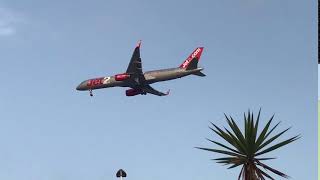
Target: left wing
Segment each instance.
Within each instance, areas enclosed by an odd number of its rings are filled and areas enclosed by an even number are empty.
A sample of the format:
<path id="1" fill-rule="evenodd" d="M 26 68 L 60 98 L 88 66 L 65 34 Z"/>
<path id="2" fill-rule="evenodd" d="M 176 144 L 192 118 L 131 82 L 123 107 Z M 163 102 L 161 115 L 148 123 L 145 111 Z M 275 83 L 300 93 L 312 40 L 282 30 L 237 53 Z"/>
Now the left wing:
<path id="1" fill-rule="evenodd" d="M 141 60 L 140 56 L 140 52 L 141 40 L 140 40 L 137 45 L 136 48 L 135 48 L 132 56 L 130 62 L 126 71 L 126 73 L 134 75 L 143 75 L 142 68 Z"/>
<path id="2" fill-rule="evenodd" d="M 169 89 L 166 93 L 165 93 L 158 91 L 153 88 L 149 85 L 146 85 L 141 88 L 144 92 L 152 94 L 159 96 L 164 96 L 169 95 L 170 91 Z"/>

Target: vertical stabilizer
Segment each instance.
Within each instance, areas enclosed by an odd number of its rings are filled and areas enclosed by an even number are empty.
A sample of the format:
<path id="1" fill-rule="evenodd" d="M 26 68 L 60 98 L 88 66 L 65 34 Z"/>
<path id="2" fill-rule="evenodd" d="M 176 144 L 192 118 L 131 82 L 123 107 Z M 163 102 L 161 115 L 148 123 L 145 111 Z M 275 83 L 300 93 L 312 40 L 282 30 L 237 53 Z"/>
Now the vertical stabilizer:
<path id="1" fill-rule="evenodd" d="M 180 66 L 180 68 L 186 69 L 188 70 L 192 69 L 196 69 L 198 65 L 198 61 L 199 61 L 204 48 L 205 47 L 199 47 L 195 49 L 189 56 Z"/>

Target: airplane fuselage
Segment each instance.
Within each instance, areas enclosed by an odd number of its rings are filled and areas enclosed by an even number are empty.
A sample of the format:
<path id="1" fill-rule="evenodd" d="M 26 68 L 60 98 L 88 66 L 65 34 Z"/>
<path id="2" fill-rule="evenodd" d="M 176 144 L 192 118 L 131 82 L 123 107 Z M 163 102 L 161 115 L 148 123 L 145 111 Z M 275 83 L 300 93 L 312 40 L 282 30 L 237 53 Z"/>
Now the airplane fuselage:
<path id="1" fill-rule="evenodd" d="M 76 89 L 80 91 L 89 91 L 91 96 L 93 96 L 92 90 L 104 88 L 117 87 L 130 87 L 125 92 L 126 96 L 131 96 L 151 94 L 159 96 L 165 96 L 169 95 L 169 90 L 166 92 L 160 92 L 149 85 L 158 82 L 171 80 L 179 78 L 193 74 L 199 76 L 203 77 L 206 75 L 201 72 L 204 69 L 198 67 L 198 62 L 203 51 L 203 47 L 197 47 L 179 67 L 175 68 L 165 69 L 143 72 L 142 67 L 142 61 L 140 55 L 140 50 L 141 42 L 140 40 L 135 48 L 126 71 L 125 73 L 117 74 L 113 76 L 109 76 L 97 78 L 86 80 L 79 84 Z"/>
<path id="2" fill-rule="evenodd" d="M 136 77 L 131 77 L 127 79 L 121 80 L 117 80 L 116 76 L 109 76 L 91 79 L 82 82 L 76 89 L 81 91 L 99 89 L 103 88 L 116 87 L 126 87 L 137 88 L 140 86 L 146 85 L 158 82 L 176 79 L 179 78 L 193 74 L 199 72 L 203 70 L 203 68 L 199 68 L 188 70 L 180 68 L 172 68 L 168 69 L 164 69 L 151 71 L 148 71 L 144 73 L 143 74 L 145 80 L 141 82 L 138 80 L 142 78 Z"/>

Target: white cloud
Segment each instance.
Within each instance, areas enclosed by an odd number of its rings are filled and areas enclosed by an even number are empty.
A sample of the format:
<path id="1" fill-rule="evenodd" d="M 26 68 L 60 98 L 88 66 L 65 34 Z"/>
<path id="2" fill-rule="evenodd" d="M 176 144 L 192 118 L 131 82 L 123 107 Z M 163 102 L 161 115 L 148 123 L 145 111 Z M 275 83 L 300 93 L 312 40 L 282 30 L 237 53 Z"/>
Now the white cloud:
<path id="1" fill-rule="evenodd" d="M 8 8 L 0 7 L 0 36 L 9 36 L 14 35 L 17 31 L 17 27 L 22 21 L 22 19 L 20 15 Z"/>

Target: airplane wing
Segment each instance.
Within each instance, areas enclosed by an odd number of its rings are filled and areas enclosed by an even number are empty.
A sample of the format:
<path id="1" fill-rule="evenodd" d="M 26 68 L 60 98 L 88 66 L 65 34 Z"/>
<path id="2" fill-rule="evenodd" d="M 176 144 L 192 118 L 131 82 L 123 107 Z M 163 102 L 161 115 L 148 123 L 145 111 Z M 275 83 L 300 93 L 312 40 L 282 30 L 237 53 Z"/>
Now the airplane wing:
<path id="1" fill-rule="evenodd" d="M 153 88 L 149 85 L 146 85 L 141 88 L 144 92 L 152 94 L 159 96 L 164 96 L 169 95 L 170 91 L 169 89 L 166 93 L 165 93 L 158 91 Z"/>
<path id="2" fill-rule="evenodd" d="M 142 68 L 141 60 L 140 55 L 140 50 L 141 40 L 140 40 L 137 45 L 136 48 L 135 48 L 132 56 L 130 62 L 126 71 L 126 73 L 134 75 L 143 75 Z"/>

